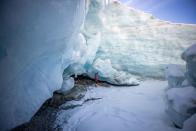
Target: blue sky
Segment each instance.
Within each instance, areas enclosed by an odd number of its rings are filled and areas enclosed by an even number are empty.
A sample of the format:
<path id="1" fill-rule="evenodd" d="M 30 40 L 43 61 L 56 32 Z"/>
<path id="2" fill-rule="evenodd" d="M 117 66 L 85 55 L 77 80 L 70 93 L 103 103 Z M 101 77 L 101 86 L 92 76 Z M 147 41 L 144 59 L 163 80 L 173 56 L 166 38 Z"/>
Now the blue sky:
<path id="1" fill-rule="evenodd" d="M 160 19 L 178 23 L 185 23 L 196 24 L 196 0 L 119 0 L 133 7 L 144 11 L 152 14 Z"/>

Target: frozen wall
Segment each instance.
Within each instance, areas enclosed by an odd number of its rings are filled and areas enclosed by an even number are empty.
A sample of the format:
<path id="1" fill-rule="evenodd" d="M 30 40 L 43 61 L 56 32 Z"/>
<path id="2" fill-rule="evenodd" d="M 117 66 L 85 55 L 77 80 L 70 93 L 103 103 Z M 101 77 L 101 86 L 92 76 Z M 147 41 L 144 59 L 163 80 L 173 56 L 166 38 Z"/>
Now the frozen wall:
<path id="1" fill-rule="evenodd" d="M 62 83 L 62 74 L 64 69 L 69 65 L 79 60 L 81 52 L 79 48 L 75 48 L 77 43 L 78 47 L 83 43 L 74 42 L 84 36 L 79 36 L 80 28 L 84 20 L 87 5 L 85 5 L 85 0 L 40 0 L 42 1 L 34 0 L 17 0 L 11 1 L 3 0 L 0 4 L 0 71 L 0 125 L 1 130 L 9 129 L 28 121 L 39 108 L 45 100 L 52 96 L 53 91 L 59 89 Z"/>
<path id="2" fill-rule="evenodd" d="M 123 71 L 142 76 L 160 77 L 164 77 L 164 69 L 167 64 L 172 63 L 180 64 L 184 64 L 180 57 L 180 55 L 183 51 L 187 47 L 196 42 L 196 25 L 176 24 L 160 20 L 154 17 L 150 14 L 145 13 L 141 11 L 131 8 L 119 2 L 111 2 L 103 8 L 94 6 L 94 9 L 89 11 L 92 15 L 94 10 L 99 11 L 96 19 L 92 17 L 90 22 L 86 23 L 86 27 L 91 26 L 91 21 L 93 22 L 93 27 L 87 30 L 89 32 L 95 30 L 99 30 L 99 34 L 101 37 L 99 41 L 100 45 L 97 52 L 95 62 L 97 58 L 103 60 L 108 59 L 111 61 L 112 67 L 120 71 Z M 96 40 L 90 40 L 93 41 L 98 41 Z"/>
<path id="3" fill-rule="evenodd" d="M 182 68 L 178 65 L 169 65 L 166 70 L 166 77 L 168 80 L 168 87 L 169 87 L 166 92 L 166 95 L 168 107 L 167 107 L 166 111 L 173 122 L 178 126 L 182 128 L 183 128 L 184 125 L 187 129 L 186 125 L 190 125 L 190 127 L 193 127 L 193 123 L 191 126 L 191 121 L 184 122 L 186 120 L 196 113 L 196 103 L 195 105 L 196 97 L 196 91 L 195 84 L 196 78 L 195 76 L 196 72 L 195 68 L 196 64 L 196 44 L 194 44 L 191 46 L 183 52 L 181 56 L 186 62 L 186 70 Z"/>

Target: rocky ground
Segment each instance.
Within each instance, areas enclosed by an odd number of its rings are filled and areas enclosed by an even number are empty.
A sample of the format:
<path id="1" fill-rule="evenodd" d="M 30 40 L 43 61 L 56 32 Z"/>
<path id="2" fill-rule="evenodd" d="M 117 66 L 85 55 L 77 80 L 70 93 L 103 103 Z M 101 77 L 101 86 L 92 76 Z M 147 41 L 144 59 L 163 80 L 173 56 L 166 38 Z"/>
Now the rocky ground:
<path id="1" fill-rule="evenodd" d="M 88 78 L 83 76 L 78 76 L 77 80 L 76 78 L 75 81 L 75 86 L 66 94 L 68 95 L 59 94 L 61 93 L 54 92 L 53 97 L 47 100 L 42 106 L 39 110 L 32 118 L 29 122 L 12 129 L 12 131 L 43 131 L 48 130 L 46 131 L 62 130 L 61 127 L 60 127 L 55 123 L 58 114 L 61 110 L 65 110 L 72 109 L 78 106 L 83 106 L 81 105 L 64 106 L 62 108 L 61 105 L 73 100 L 79 101 L 80 100 L 84 97 L 88 89 L 88 87 L 95 84 L 94 80 Z M 98 84 L 103 87 L 110 87 L 109 83 L 101 82 Z M 98 99 L 100 98 L 90 98 L 92 99 L 87 99 L 83 101 L 85 102 Z"/>

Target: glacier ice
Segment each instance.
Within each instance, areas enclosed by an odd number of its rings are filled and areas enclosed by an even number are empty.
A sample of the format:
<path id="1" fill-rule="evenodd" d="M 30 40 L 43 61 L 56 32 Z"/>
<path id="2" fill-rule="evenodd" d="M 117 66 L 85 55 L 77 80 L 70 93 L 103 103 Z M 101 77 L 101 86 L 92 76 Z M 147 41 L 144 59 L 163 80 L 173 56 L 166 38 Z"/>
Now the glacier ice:
<path id="1" fill-rule="evenodd" d="M 189 87 L 179 88 L 172 88 L 167 91 L 167 98 L 169 102 L 168 103 L 168 107 L 167 112 L 172 120 L 176 123 L 175 124 L 182 128 L 183 126 L 183 122 L 189 118 L 189 117 L 195 113 L 194 111 L 196 107 L 194 101 L 196 101 L 196 89 L 194 87 L 190 86 Z"/>
<path id="2" fill-rule="evenodd" d="M 2 0 L 0 6 L 1 11 L 0 14 L 1 23 L 0 21 L 0 50 L 2 50 L 0 54 L 0 104 L 1 102 L 0 111 L 1 116 L 0 119 L 0 124 L 1 130 L 6 130 L 28 121 L 44 102 L 46 100 L 51 97 L 53 92 L 61 87 L 62 81 L 62 74 L 64 69 L 71 64 L 77 61 L 80 61 L 80 55 L 85 54 L 80 50 L 78 42 L 74 42 L 76 37 L 80 40 L 84 38 L 79 34 L 81 26 L 84 21 L 86 10 L 85 11 L 86 4 L 84 0 L 57 0 L 59 1 L 51 0 L 44 1 L 24 0 L 18 0 L 10 1 Z"/>
<path id="3" fill-rule="evenodd" d="M 45 100 L 52 96 L 52 92 L 61 88 L 66 92 L 73 86 L 73 79 L 69 75 L 86 73 L 92 77 L 97 70 L 101 73 L 101 78 L 112 83 L 133 83 L 136 81 L 131 74 L 143 76 L 163 77 L 165 65 L 173 61 L 177 64 L 184 64 L 179 55 L 182 51 L 192 43 L 196 43 L 195 34 L 196 36 L 196 25 L 175 24 L 157 19 L 151 15 L 128 7 L 117 1 L 109 0 L 50 0 L 46 1 L 22 0 L 9 1 L 3 0 L 0 5 L 0 29 L 0 95 L 0 101 L 1 105 L 0 110 L 0 126 L 3 130 L 8 129 L 28 121 L 39 108 Z M 62 77 L 63 71 L 65 75 Z"/>
<path id="4" fill-rule="evenodd" d="M 93 64 L 91 69 L 88 70 L 87 74 L 92 78 L 94 78 L 94 75 L 97 71 L 99 74 L 100 80 L 110 82 L 108 83 L 119 85 L 138 85 L 139 81 L 136 78 L 138 77 L 129 74 L 125 72 L 116 70 L 114 67 L 113 69 L 110 59 L 107 59 L 103 60 L 98 58 L 98 59 L 95 60 Z"/>
<path id="5" fill-rule="evenodd" d="M 190 118 L 184 122 L 184 127 L 182 131 L 195 131 L 196 129 L 196 123 L 195 125 L 196 119 L 196 114 L 192 115 L 194 116 L 190 116 L 192 117 Z"/>
<path id="6" fill-rule="evenodd" d="M 168 102 L 168 107 L 166 110 L 173 122 L 180 127 L 183 128 L 183 123 L 195 113 L 196 113 L 196 104 L 195 106 L 196 98 L 196 89 L 194 86 L 195 79 L 194 74 L 196 73 L 195 66 L 195 56 L 196 50 L 195 45 L 192 45 L 182 53 L 182 58 L 186 61 L 186 65 L 187 69 L 186 71 L 182 69 L 179 65 L 169 65 L 166 69 L 166 77 L 168 80 L 168 84 L 169 88 L 166 92 L 167 104 Z"/>
<path id="7" fill-rule="evenodd" d="M 154 17 L 150 14 L 145 13 L 126 6 L 121 3 L 117 1 L 112 1 L 104 2 L 100 0 L 90 0 L 88 10 L 85 20 L 82 31 L 81 31 L 84 36 L 86 40 L 87 48 L 87 61 L 84 66 L 86 70 L 90 77 L 92 77 L 94 72 L 96 72 L 95 61 L 100 59 L 104 61 L 110 60 L 112 68 L 119 72 L 126 72 L 126 74 L 129 74 L 143 76 L 160 77 L 164 77 L 164 70 L 166 66 L 171 61 L 175 61 L 175 63 L 183 65 L 184 63 L 180 58 L 181 52 L 193 42 L 195 41 L 196 27 L 195 25 L 176 24 L 160 20 Z M 130 81 L 127 79 L 132 79 L 131 75 L 127 75 L 125 81 Z M 114 75 L 110 75 L 110 80 L 115 81 Z M 102 71 L 100 74 L 105 74 L 107 73 Z M 175 50 L 175 53 L 172 52 Z"/>
<path id="8" fill-rule="evenodd" d="M 186 64 L 187 70 L 187 78 L 190 83 L 195 87 L 196 87 L 196 44 L 194 44 L 191 46 L 186 50 L 184 52 L 182 55 L 182 58 L 188 63 Z"/>
<path id="9" fill-rule="evenodd" d="M 99 30 L 101 36 L 100 43 L 96 56 L 96 58 L 105 59 L 110 59 L 112 66 L 116 69 L 120 71 L 124 71 L 133 74 L 143 76 L 160 77 L 164 77 L 164 70 L 167 64 L 174 62 L 181 65 L 186 64 L 181 60 L 180 55 L 182 51 L 196 41 L 195 37 L 196 35 L 196 25 L 177 24 L 164 21 L 160 20 L 156 18 L 151 15 L 126 6 L 121 3 L 117 1 L 116 2 L 112 2 L 102 8 L 96 6 L 96 13 L 98 13 L 95 18 L 87 15 L 87 18 L 85 23 L 86 31 L 91 34 Z M 89 10 L 89 14 L 93 15 L 95 9 L 93 10 Z"/>
<path id="10" fill-rule="evenodd" d="M 166 77 L 168 81 L 168 84 L 170 88 L 179 87 L 181 86 L 185 79 L 185 69 L 183 69 L 183 67 L 179 65 L 171 64 L 167 66 L 166 69 Z"/>
<path id="11" fill-rule="evenodd" d="M 69 92 L 68 91 L 74 87 L 74 79 L 71 77 L 67 77 L 63 79 L 63 82 L 61 88 L 58 90 L 56 91 L 59 93 L 61 93 L 65 95 Z"/>

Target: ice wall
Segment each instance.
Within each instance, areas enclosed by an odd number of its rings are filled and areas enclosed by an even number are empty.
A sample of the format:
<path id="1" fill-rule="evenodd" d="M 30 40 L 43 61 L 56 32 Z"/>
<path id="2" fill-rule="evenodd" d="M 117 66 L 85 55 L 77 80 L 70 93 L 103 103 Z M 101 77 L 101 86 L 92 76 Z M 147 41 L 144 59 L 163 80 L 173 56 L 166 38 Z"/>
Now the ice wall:
<path id="1" fill-rule="evenodd" d="M 113 0 L 91 0 L 89 3 L 88 13 L 87 13 L 85 21 L 81 32 L 84 36 L 86 41 L 87 48 L 85 57 L 83 58 L 86 58 L 86 63 L 85 61 L 84 66 L 86 74 L 92 78 L 94 78 L 95 73 L 99 71 L 100 80 L 108 81 L 109 82 L 115 84 L 122 85 L 137 85 L 138 81 L 129 74 L 122 71 L 123 70 L 118 71 L 115 69 L 111 63 L 115 58 L 110 59 L 108 58 L 102 59 L 98 54 L 100 48 L 104 43 L 103 41 L 105 37 L 104 31 L 106 30 L 103 19 L 102 15 L 103 15 L 105 9 L 112 3 L 113 3 Z M 107 23 L 110 24 L 112 23 Z M 107 52 L 110 53 L 112 52 Z"/>
<path id="2" fill-rule="evenodd" d="M 52 96 L 53 91 L 59 89 L 62 83 L 62 74 L 64 69 L 69 65 L 80 60 L 82 49 L 79 48 L 82 42 L 76 42 L 84 37 L 79 34 L 81 25 L 83 24 L 87 5 L 85 0 L 40 0 L 42 1 L 34 0 L 16 0 L 12 1 L 2 0 L 0 4 L 0 115 L 0 130 L 6 130 L 28 121 L 39 108 L 45 100 Z"/>
<path id="3" fill-rule="evenodd" d="M 93 14 L 95 9 L 98 13 L 96 19 L 90 16 L 91 20 L 90 23 L 88 18 L 88 23 L 85 23 L 88 28 L 87 33 L 91 29 L 92 34 L 94 30 L 99 32 L 100 37 L 99 42 L 100 45 L 97 51 L 96 57 L 94 63 L 98 58 L 103 60 L 108 59 L 111 61 L 112 67 L 120 71 L 123 71 L 142 76 L 160 77 L 164 77 L 164 69 L 167 64 L 172 63 L 180 64 L 184 64 L 180 57 L 180 55 L 185 48 L 196 42 L 196 25 L 177 24 L 164 21 L 158 19 L 149 14 L 143 12 L 129 7 L 117 1 L 113 1 L 115 2 L 111 2 L 103 8 L 94 6 L 94 10 L 88 10 Z M 96 42 L 97 40 L 91 37 L 91 41 Z M 90 24 L 93 23 L 93 26 Z"/>

